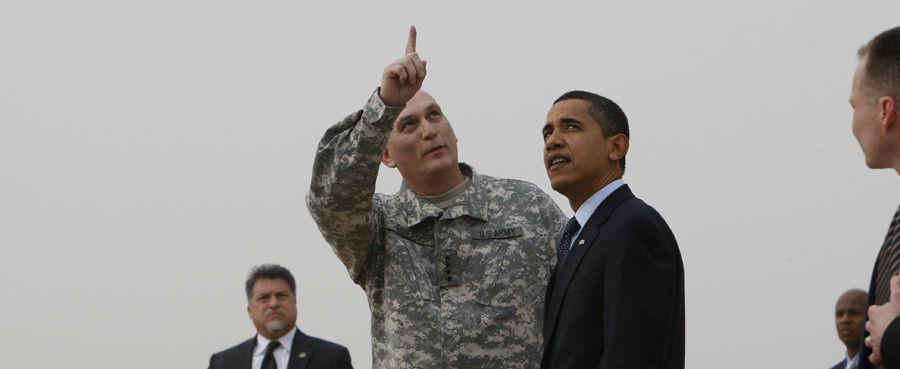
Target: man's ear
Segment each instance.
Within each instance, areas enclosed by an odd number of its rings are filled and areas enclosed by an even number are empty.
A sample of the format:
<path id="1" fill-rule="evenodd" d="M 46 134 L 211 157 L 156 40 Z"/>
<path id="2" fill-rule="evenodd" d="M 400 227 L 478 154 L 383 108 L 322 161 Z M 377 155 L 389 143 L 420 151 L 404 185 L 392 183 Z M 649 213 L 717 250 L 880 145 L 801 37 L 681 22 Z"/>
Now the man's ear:
<path id="1" fill-rule="evenodd" d="M 896 128 L 898 118 L 898 114 L 900 114 L 897 109 L 897 102 L 893 97 L 887 96 L 882 96 L 879 100 L 878 104 L 880 109 L 881 127 L 884 133 Z"/>
<path id="2" fill-rule="evenodd" d="M 629 148 L 629 138 L 624 134 L 616 134 L 610 139 L 611 145 L 611 149 L 609 153 L 609 159 L 612 161 L 617 161 L 622 158 L 626 155 Z"/>
<path id="3" fill-rule="evenodd" d="M 385 148 L 382 154 L 381 160 L 384 165 L 390 168 L 396 168 L 396 165 L 391 156 L 388 149 L 386 148 Z"/>
<path id="4" fill-rule="evenodd" d="M 252 321 L 252 319 L 251 308 L 250 303 L 248 303 L 247 308 L 248 318 L 249 316 Z"/>

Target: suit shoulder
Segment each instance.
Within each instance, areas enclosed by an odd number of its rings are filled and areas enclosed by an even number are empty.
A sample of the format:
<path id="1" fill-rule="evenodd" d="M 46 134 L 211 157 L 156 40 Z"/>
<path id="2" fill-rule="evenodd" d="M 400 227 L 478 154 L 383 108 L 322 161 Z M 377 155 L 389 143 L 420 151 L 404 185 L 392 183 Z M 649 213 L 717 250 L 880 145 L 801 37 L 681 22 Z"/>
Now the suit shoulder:
<path id="1" fill-rule="evenodd" d="M 311 336 L 307 336 L 313 344 L 316 349 L 323 350 L 339 352 L 342 351 L 347 351 L 346 347 L 340 344 L 323 339 L 316 337 Z"/>
<path id="2" fill-rule="evenodd" d="M 620 211 L 622 216 L 632 220 L 657 221 L 665 222 L 665 221 L 659 212 L 654 208 L 641 199 L 636 197 L 631 197 L 622 202 L 616 211 Z"/>
<path id="3" fill-rule="evenodd" d="M 213 354 L 211 357 L 211 362 L 235 362 L 238 358 L 242 349 L 245 349 L 249 345 L 251 348 L 254 344 L 254 339 L 251 338 L 226 349 Z"/>
<path id="4" fill-rule="evenodd" d="M 642 200 L 636 197 L 631 197 L 622 202 L 616 209 L 612 218 L 617 220 L 616 222 L 627 228 L 645 236 L 656 235 L 675 242 L 673 232 L 666 221 L 657 210 Z"/>
<path id="5" fill-rule="evenodd" d="M 345 367 L 352 368 L 351 360 L 351 356 L 348 349 L 344 346 L 334 342 L 311 336 L 307 336 L 308 341 L 310 344 L 309 348 L 327 362 L 332 363 L 336 367 L 343 368 Z"/>

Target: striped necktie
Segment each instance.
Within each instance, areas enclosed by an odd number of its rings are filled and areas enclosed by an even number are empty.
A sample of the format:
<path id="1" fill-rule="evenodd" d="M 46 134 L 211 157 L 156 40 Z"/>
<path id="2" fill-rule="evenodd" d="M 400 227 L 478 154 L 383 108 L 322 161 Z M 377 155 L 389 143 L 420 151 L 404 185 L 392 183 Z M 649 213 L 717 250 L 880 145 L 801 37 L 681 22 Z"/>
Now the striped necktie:
<path id="1" fill-rule="evenodd" d="M 557 260 L 555 269 L 559 271 L 565 260 L 570 252 L 573 237 L 577 234 L 581 227 L 576 218 L 572 217 L 568 222 L 564 230 L 561 235 L 557 248 Z"/>
<path id="2" fill-rule="evenodd" d="M 876 263 L 877 269 L 874 304 L 881 305 L 889 301 L 890 297 L 890 280 L 893 275 L 896 275 L 900 266 L 900 206 L 894 216 L 879 255 Z"/>

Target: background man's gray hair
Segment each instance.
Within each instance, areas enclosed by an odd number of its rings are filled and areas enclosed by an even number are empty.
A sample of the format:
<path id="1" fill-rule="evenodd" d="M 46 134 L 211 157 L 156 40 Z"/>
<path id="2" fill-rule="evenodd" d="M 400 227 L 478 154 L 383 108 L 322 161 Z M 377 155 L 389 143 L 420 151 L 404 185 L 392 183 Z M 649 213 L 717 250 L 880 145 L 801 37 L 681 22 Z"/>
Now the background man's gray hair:
<path id="1" fill-rule="evenodd" d="M 253 287 L 258 279 L 281 279 L 287 282 L 290 287 L 292 294 L 296 297 L 296 282 L 290 271 L 286 268 L 277 264 L 266 263 L 268 264 L 257 265 L 253 267 L 248 275 L 245 285 L 246 294 L 248 301 L 251 299 Z"/>

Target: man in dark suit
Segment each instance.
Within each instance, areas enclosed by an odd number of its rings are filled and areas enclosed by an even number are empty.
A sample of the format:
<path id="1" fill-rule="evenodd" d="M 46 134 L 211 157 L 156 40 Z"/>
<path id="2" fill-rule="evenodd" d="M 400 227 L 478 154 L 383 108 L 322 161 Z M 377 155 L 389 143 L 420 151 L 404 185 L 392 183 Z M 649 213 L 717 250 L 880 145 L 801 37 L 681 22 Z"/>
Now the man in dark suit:
<path id="1" fill-rule="evenodd" d="M 295 326 L 297 314 L 296 301 L 296 282 L 289 270 L 279 265 L 265 264 L 253 268 L 245 284 L 248 301 L 247 311 L 257 330 L 257 335 L 233 347 L 212 355 L 209 366 L 210 369 L 352 369 L 351 360 L 348 350 L 340 345 L 306 335 Z"/>
<path id="2" fill-rule="evenodd" d="M 900 79 L 900 27 L 895 27 L 879 34 L 858 51 L 859 61 L 853 77 L 850 102 L 853 109 L 852 132 L 862 148 L 867 166 L 874 169 L 891 168 L 900 174 Z M 869 308 L 866 326 L 867 334 L 859 362 L 859 369 L 878 367 L 893 369 L 900 368 L 900 319 L 896 319 L 900 312 L 900 279 L 892 281 L 900 266 L 900 207 L 892 220 L 887 234 L 874 266 L 869 292 Z"/>
<path id="3" fill-rule="evenodd" d="M 683 265 L 675 238 L 665 221 L 653 208 L 634 196 L 628 186 L 622 182 L 629 142 L 627 118 L 617 104 L 601 96 L 583 91 L 571 91 L 556 100 L 550 110 L 543 130 L 545 166 L 553 189 L 566 196 L 576 213 L 564 230 L 558 246 L 557 263 L 547 288 L 544 313 L 544 348 L 541 368 L 552 369 L 603 368 L 653 368 L 684 369 L 684 294 Z"/>
<path id="4" fill-rule="evenodd" d="M 831 369 L 856 369 L 858 365 L 859 353 L 864 327 L 866 304 L 868 295 L 865 291 L 858 289 L 852 289 L 844 292 L 837 301 L 835 307 L 835 324 L 839 339 L 843 342 L 846 348 L 845 358 L 832 367 Z"/>

